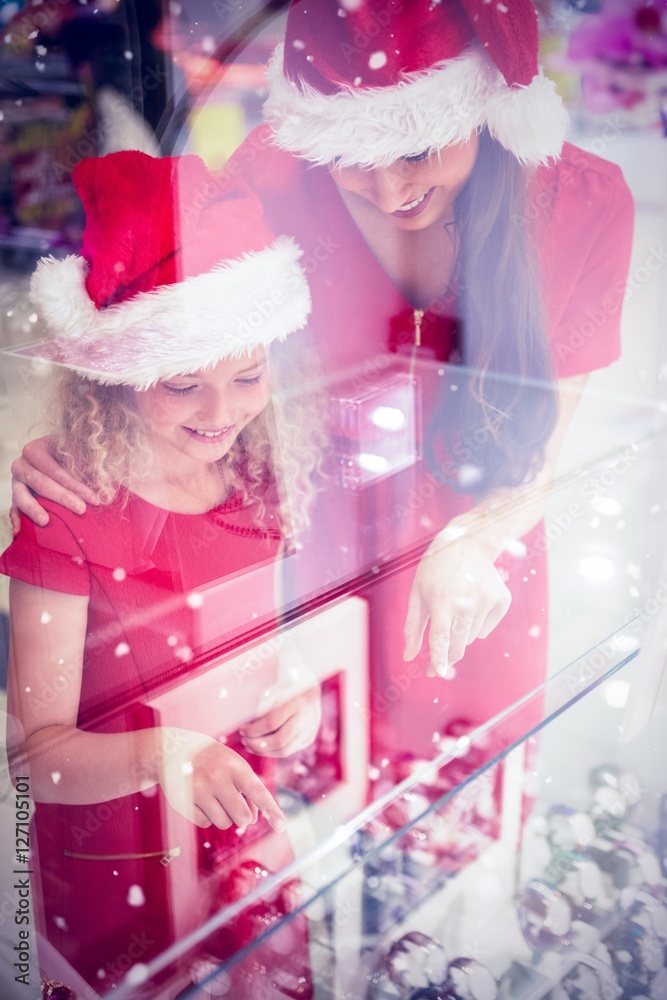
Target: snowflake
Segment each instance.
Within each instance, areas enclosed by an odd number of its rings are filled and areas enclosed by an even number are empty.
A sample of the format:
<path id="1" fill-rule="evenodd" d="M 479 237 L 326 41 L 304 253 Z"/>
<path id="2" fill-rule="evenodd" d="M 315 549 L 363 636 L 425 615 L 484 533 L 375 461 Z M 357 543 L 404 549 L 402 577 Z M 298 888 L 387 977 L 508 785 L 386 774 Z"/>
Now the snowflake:
<path id="1" fill-rule="evenodd" d="M 135 907 L 143 906 L 146 902 L 144 893 L 142 889 L 139 885 L 135 884 L 130 886 L 127 897 L 127 901 L 128 905 Z"/>

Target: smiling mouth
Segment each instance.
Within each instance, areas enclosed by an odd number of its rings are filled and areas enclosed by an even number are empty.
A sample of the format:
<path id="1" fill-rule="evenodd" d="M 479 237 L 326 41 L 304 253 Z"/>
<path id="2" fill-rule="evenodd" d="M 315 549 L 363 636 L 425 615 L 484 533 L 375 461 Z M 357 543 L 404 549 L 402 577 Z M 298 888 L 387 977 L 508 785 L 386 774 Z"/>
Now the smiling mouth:
<path id="1" fill-rule="evenodd" d="M 229 425 L 231 426 L 217 430 L 201 430 L 188 427 L 184 428 L 187 432 L 196 437 L 208 440 L 213 440 L 222 438 L 228 435 L 232 429 L 233 425 Z"/>
<path id="2" fill-rule="evenodd" d="M 398 209 L 391 213 L 392 216 L 398 218 L 411 218 L 420 214 L 425 210 L 426 206 L 430 201 L 431 196 L 435 188 L 431 188 L 419 197 L 403 205 Z"/>
<path id="3" fill-rule="evenodd" d="M 415 208 L 423 202 L 427 196 L 428 192 L 427 192 L 421 196 L 417 199 L 400 207 L 396 212 L 406 212 L 411 210 Z"/>

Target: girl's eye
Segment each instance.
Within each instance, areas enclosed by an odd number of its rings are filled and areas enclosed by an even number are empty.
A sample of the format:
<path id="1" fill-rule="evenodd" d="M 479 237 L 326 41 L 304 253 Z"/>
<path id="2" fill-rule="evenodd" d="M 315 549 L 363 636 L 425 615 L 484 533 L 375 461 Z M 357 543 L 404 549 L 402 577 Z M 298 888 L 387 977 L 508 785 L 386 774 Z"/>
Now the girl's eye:
<path id="1" fill-rule="evenodd" d="M 422 162 L 428 159 L 431 154 L 431 149 L 430 147 L 420 153 L 410 156 L 402 157 L 403 161 L 411 164 L 418 163 Z"/>
<path id="2" fill-rule="evenodd" d="M 170 386 L 166 384 L 163 384 L 163 388 L 168 394 L 180 396 L 185 395 L 193 391 L 197 386 L 193 385 L 182 387 Z"/>
<path id="3" fill-rule="evenodd" d="M 259 373 L 255 376 L 238 379 L 236 380 L 237 384 L 246 386 L 255 385 L 261 382 L 263 377 L 263 373 Z"/>

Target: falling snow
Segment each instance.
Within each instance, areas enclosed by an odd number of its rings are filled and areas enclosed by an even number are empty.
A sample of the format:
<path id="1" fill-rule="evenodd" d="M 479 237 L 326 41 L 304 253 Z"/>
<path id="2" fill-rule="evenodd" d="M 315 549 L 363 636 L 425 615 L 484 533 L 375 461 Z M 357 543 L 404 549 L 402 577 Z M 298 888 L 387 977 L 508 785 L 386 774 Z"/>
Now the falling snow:
<path id="1" fill-rule="evenodd" d="M 117 567 L 119 568 L 114 569 L 112 575 L 113 579 L 117 582 L 121 582 L 125 580 L 126 576 L 126 571 L 121 567 Z"/>
<path id="2" fill-rule="evenodd" d="M 126 980 L 129 985 L 138 985 L 148 980 L 148 967 L 142 963 L 136 963 L 127 973 Z"/>
<path id="3" fill-rule="evenodd" d="M 371 54 L 368 61 L 369 68 L 372 70 L 378 70 L 385 66 L 387 62 L 387 57 L 385 52 L 380 50 Z"/>
<path id="4" fill-rule="evenodd" d="M 139 885 L 135 884 L 130 886 L 127 897 L 127 902 L 130 906 L 137 907 L 143 906 L 145 903 L 145 896 L 142 889 Z"/>
<path id="5" fill-rule="evenodd" d="M 40 622 L 43 624 L 47 624 L 51 622 L 53 616 L 47 611 L 43 611 L 40 618 Z"/>
<path id="6" fill-rule="evenodd" d="M 60 782 L 61 778 L 61 774 L 59 771 L 55 771 L 51 773 L 51 776 L 53 783 L 57 785 Z"/>
<path id="7" fill-rule="evenodd" d="M 122 657 L 130 653 L 130 646 L 125 642 L 120 642 L 116 647 L 114 651 L 114 655 L 118 658 Z"/>

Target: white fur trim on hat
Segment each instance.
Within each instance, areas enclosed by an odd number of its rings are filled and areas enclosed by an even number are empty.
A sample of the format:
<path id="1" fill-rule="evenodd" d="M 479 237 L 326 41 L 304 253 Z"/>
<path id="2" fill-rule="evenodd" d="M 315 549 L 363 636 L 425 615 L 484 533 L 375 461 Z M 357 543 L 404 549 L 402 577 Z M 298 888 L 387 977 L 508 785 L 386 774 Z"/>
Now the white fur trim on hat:
<path id="1" fill-rule="evenodd" d="M 302 253 L 290 238 L 280 237 L 267 249 L 222 262 L 209 272 L 164 286 L 103 309 L 97 309 L 85 289 L 87 265 L 84 259 L 72 255 L 60 261 L 52 257 L 42 258 L 31 280 L 31 297 L 57 342 L 43 355 L 60 362 L 100 382 L 126 384 L 142 390 L 163 379 L 211 367 L 224 358 L 240 358 L 303 327 L 311 308 L 310 295 L 305 275 L 297 262 Z"/>
<path id="2" fill-rule="evenodd" d="M 428 148 L 437 149 L 468 140 L 472 132 L 487 123 L 492 134 L 523 163 L 541 163 L 559 155 L 567 128 L 568 116 L 552 82 L 538 74 L 527 87 L 508 87 L 503 77 L 481 47 L 473 47 L 456 57 L 436 64 L 427 70 L 408 74 L 395 86 L 356 89 L 348 85 L 332 95 L 325 95 L 303 81 L 297 85 L 284 75 L 284 46 L 280 44 L 268 65 L 269 96 L 264 107 L 264 119 L 272 126 L 276 145 L 321 166 L 336 160 L 340 166 L 383 167 L 401 157 L 415 155 Z"/>

